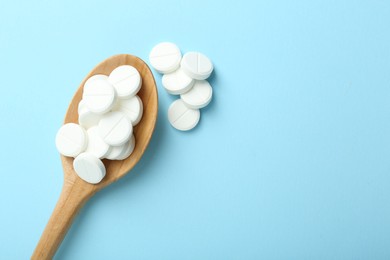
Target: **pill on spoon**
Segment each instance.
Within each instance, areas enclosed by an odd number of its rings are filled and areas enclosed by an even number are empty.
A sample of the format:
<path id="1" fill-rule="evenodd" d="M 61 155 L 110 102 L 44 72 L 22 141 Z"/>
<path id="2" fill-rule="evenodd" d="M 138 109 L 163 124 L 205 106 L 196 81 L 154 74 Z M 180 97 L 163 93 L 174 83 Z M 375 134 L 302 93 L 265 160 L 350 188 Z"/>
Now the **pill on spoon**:
<path id="1" fill-rule="evenodd" d="M 211 74 L 213 70 L 213 66 L 210 59 L 203 54 L 198 52 L 187 52 L 183 57 L 180 65 L 184 72 L 189 76 L 194 79 L 199 80 L 203 80 L 208 78 Z"/>
<path id="2" fill-rule="evenodd" d="M 98 132 L 98 128 L 97 126 L 93 126 L 87 130 L 88 143 L 86 151 L 87 152 L 94 155 L 95 156 L 100 159 L 104 158 L 110 152 L 111 148 L 111 146 L 104 142 L 104 141 L 101 137 Z"/>
<path id="3" fill-rule="evenodd" d="M 128 65 L 123 65 L 114 69 L 109 75 L 108 80 L 114 87 L 116 91 L 118 98 L 124 99 L 129 98 L 135 96 L 140 89 L 142 84 L 142 80 L 140 75 L 136 68 L 132 66 Z"/>
<path id="4" fill-rule="evenodd" d="M 175 71 L 179 67 L 181 59 L 181 53 L 179 48 L 175 44 L 168 42 L 162 42 L 154 47 L 151 51 L 149 57 L 150 62 L 153 67 L 160 73 L 164 74 L 169 73 Z"/>
<path id="5" fill-rule="evenodd" d="M 57 133 L 56 138 L 56 146 L 58 150 L 62 155 L 70 157 L 75 157 L 86 149 L 87 145 L 87 137 L 86 132 L 79 124 L 69 123 L 62 126 Z"/>
<path id="6" fill-rule="evenodd" d="M 78 107 L 78 112 L 79 116 L 78 120 L 79 124 L 85 128 L 86 129 L 88 129 L 93 126 L 97 125 L 101 118 L 101 116 L 102 115 L 91 112 L 86 106 L 84 101 L 82 100 L 81 100 Z"/>
<path id="7" fill-rule="evenodd" d="M 124 144 L 119 146 L 111 146 L 111 148 L 109 152 L 105 157 L 105 159 L 112 160 L 117 160 L 117 159 L 123 152 L 126 148 L 128 144 L 129 141 Z"/>
<path id="8" fill-rule="evenodd" d="M 212 88 L 209 83 L 205 80 L 196 80 L 193 87 L 187 92 L 183 94 L 181 94 L 181 98 L 186 105 L 190 108 L 195 109 L 199 109 L 204 107 L 208 105 L 210 102 L 212 98 Z"/>
<path id="9" fill-rule="evenodd" d="M 182 131 L 186 131 L 191 129 L 195 127 L 198 123 L 200 118 L 200 111 L 197 109 L 192 109 L 186 106 L 184 102 L 180 99 L 178 99 L 171 104 L 168 111 L 168 119 L 171 125 L 175 128 Z"/>
<path id="10" fill-rule="evenodd" d="M 105 79 L 101 78 L 94 79 L 96 80 L 87 81 L 84 86 L 83 95 L 83 99 L 87 107 L 90 111 L 94 113 L 101 114 L 105 113 L 109 111 L 113 105 L 115 100 L 115 91 L 112 85 Z"/>
<path id="11" fill-rule="evenodd" d="M 92 184 L 96 184 L 100 182 L 104 177 L 106 173 L 106 170 L 104 165 L 101 160 L 97 158 L 97 157 L 90 153 L 81 153 L 81 154 L 77 156 L 73 162 L 73 167 L 78 176 L 85 181 Z"/>
<path id="12" fill-rule="evenodd" d="M 86 105 L 84 100 L 81 100 L 78 105 L 78 113 L 79 115 L 81 111 L 85 109 L 87 109 Z"/>
<path id="13" fill-rule="evenodd" d="M 99 134 L 103 139 L 106 143 L 112 146 L 119 146 L 123 144 L 128 141 L 133 131 L 133 128 L 131 123 L 127 116 L 123 112 L 117 111 L 113 111 L 115 112 L 110 112 L 104 115 L 103 116 L 98 125 Z"/>
<path id="14" fill-rule="evenodd" d="M 162 78 L 162 84 L 166 90 L 169 94 L 178 95 L 186 92 L 193 86 L 194 82 L 194 80 L 186 74 L 185 75 L 184 71 L 180 68 L 175 71 L 171 73 L 167 74 L 164 74 Z"/>
<path id="15" fill-rule="evenodd" d="M 129 141 L 126 143 L 125 148 L 122 152 L 121 154 L 116 157 L 116 160 L 123 160 L 130 156 L 134 150 L 135 146 L 135 139 L 134 135 L 132 135 Z"/>
<path id="16" fill-rule="evenodd" d="M 86 82 L 83 84 L 89 84 L 93 81 L 97 79 L 101 79 L 106 80 L 108 79 L 108 76 L 106 75 L 100 74 L 96 74 L 88 78 Z"/>
<path id="17" fill-rule="evenodd" d="M 140 122 L 143 114 L 143 105 L 141 99 L 137 96 L 135 96 L 129 99 L 119 100 L 118 100 L 117 104 L 114 106 L 113 111 L 120 111 L 124 113 L 129 119 L 134 127 L 136 125 Z"/>

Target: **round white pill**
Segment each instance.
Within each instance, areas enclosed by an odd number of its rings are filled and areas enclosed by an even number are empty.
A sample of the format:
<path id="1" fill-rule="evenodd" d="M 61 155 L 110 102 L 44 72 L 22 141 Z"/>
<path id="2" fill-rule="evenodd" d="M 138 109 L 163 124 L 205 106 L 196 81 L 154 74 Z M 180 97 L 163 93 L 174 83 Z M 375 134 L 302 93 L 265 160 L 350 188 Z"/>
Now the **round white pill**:
<path id="1" fill-rule="evenodd" d="M 186 131 L 191 129 L 195 127 L 198 123 L 200 118 L 200 111 L 197 109 L 192 109 L 187 107 L 181 99 L 178 99 L 171 104 L 168 111 L 168 118 L 171 125 L 175 128 L 182 131 Z"/>
<path id="2" fill-rule="evenodd" d="M 113 105 L 115 100 L 115 91 L 113 87 L 106 79 L 101 78 L 97 78 L 88 82 L 84 85 L 83 98 L 87 107 L 90 111 L 94 113 L 101 114 L 105 113 L 109 111 Z"/>
<path id="3" fill-rule="evenodd" d="M 122 100 L 118 100 L 118 102 L 113 109 L 113 111 L 120 111 L 124 113 L 129 119 L 134 127 L 136 125 L 140 122 L 143 114 L 143 105 L 141 99 L 137 96 L 131 97 L 133 98 Z"/>
<path id="4" fill-rule="evenodd" d="M 98 132 L 98 126 L 94 126 L 87 130 L 88 144 L 86 151 L 87 152 L 94 155 L 95 156 L 100 159 L 105 157 L 110 151 L 111 147 L 106 143 L 104 141 L 101 137 Z"/>
<path id="5" fill-rule="evenodd" d="M 199 109 L 204 107 L 208 105 L 210 102 L 212 98 L 212 88 L 209 83 L 205 80 L 197 81 L 199 80 L 197 80 L 191 90 L 181 95 L 181 98 L 186 105 L 190 108 L 195 109 Z"/>
<path id="6" fill-rule="evenodd" d="M 169 73 L 175 71 L 179 67 L 181 58 L 181 53 L 179 48 L 175 44 L 168 42 L 162 42 L 155 46 L 151 51 L 149 55 L 149 59 L 152 66 L 160 73 L 164 74 Z"/>
<path id="7" fill-rule="evenodd" d="M 213 66 L 209 58 L 202 54 L 198 52 L 187 52 L 183 57 L 181 61 L 181 67 L 185 73 L 189 76 L 194 79 L 201 80 L 207 79 L 211 74 L 213 70 Z"/>
<path id="8" fill-rule="evenodd" d="M 87 145 L 87 139 L 86 132 L 80 125 L 73 123 L 69 123 L 62 126 L 57 133 L 56 138 L 56 146 L 58 150 L 62 155 L 70 157 L 75 157 L 86 149 Z"/>
<path id="9" fill-rule="evenodd" d="M 185 75 L 184 71 L 180 68 L 173 72 L 168 74 L 164 74 L 162 78 L 162 84 L 167 92 L 170 94 L 177 95 L 187 92 L 193 85 L 194 84 L 194 80 L 186 74 Z"/>
<path id="10" fill-rule="evenodd" d="M 82 100 L 81 100 L 78 107 L 78 112 L 79 116 L 78 121 L 80 125 L 87 129 L 91 128 L 92 126 L 96 126 L 100 120 L 102 115 L 91 112 L 86 106 L 84 101 Z"/>
<path id="11" fill-rule="evenodd" d="M 116 157 L 116 160 L 123 160 L 130 156 L 134 150 L 135 146 L 135 138 L 133 134 L 130 139 L 126 144 L 125 148 L 120 155 Z"/>
<path id="12" fill-rule="evenodd" d="M 117 159 L 123 152 L 126 148 L 129 141 L 124 144 L 119 146 L 110 146 L 111 148 L 109 152 L 105 157 L 106 159 L 113 160 L 117 160 Z"/>
<path id="13" fill-rule="evenodd" d="M 114 146 L 119 146 L 123 144 L 128 141 L 133 131 L 133 128 L 131 123 L 127 116 L 122 112 L 119 111 L 110 112 L 105 114 L 99 122 L 98 126 L 99 134 L 107 144 Z"/>
<path id="14" fill-rule="evenodd" d="M 106 173 L 106 170 L 104 165 L 101 160 L 96 157 L 92 154 L 88 153 L 83 153 L 79 155 L 78 155 L 73 162 L 73 166 L 75 171 L 80 178 L 87 182 L 92 184 L 96 184 L 100 182 L 104 177 Z"/>
<path id="15" fill-rule="evenodd" d="M 140 75 L 136 68 L 132 66 L 128 65 L 123 65 L 114 69 L 110 74 L 108 78 L 109 82 L 113 85 L 116 91 L 118 98 L 124 99 L 129 98 L 137 94 L 140 89 L 142 84 L 142 80 Z"/>
<path id="16" fill-rule="evenodd" d="M 81 111 L 87 109 L 86 104 L 85 106 L 85 101 L 84 100 L 80 100 L 80 101 L 78 105 L 78 113 L 79 115 Z"/>
<path id="17" fill-rule="evenodd" d="M 101 79 L 106 80 L 108 79 L 108 76 L 106 75 L 101 74 L 97 74 L 95 75 L 94 75 L 88 78 L 86 82 L 85 83 L 85 84 L 89 84 L 93 81 L 97 79 Z"/>

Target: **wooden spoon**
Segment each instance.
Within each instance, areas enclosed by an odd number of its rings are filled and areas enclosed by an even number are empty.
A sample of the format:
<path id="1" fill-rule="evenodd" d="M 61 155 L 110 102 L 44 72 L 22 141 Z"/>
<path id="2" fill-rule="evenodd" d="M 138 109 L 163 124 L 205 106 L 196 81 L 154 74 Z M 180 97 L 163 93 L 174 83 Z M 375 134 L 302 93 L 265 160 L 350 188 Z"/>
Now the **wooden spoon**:
<path id="1" fill-rule="evenodd" d="M 73 166 L 73 158 L 61 156 L 64 173 L 64 181 L 62 191 L 58 201 L 45 229 L 33 254 L 31 259 L 52 259 L 71 225 L 78 212 L 88 199 L 98 191 L 122 177 L 126 175 L 137 163 L 140 159 L 148 145 L 155 127 L 158 109 L 158 99 L 155 81 L 152 73 L 146 63 L 139 58 L 131 55 L 121 54 L 109 58 L 97 65 L 86 77 L 81 83 L 70 104 L 65 117 L 64 123 L 78 123 L 78 105 L 82 97 L 82 92 L 85 81 L 90 77 L 96 74 L 103 74 L 108 75 L 112 70 L 121 65 L 130 65 L 135 67 L 139 72 L 142 78 L 142 87 L 138 94 L 142 101 L 144 108 L 142 120 L 134 129 L 134 133 L 136 141 L 136 146 L 131 156 L 124 160 L 120 161 L 103 160 L 106 167 L 106 175 L 100 183 L 95 185 L 87 183 L 78 177 L 74 171 Z"/>

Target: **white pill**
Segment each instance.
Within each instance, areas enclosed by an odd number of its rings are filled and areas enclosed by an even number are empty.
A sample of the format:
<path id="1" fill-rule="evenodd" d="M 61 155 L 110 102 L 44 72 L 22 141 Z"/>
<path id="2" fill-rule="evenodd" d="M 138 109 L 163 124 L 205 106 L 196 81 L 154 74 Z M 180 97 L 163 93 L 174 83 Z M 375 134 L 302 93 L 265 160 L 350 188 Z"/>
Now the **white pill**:
<path id="1" fill-rule="evenodd" d="M 86 132 L 80 125 L 73 123 L 69 123 L 62 126 L 57 133 L 56 138 L 56 146 L 58 150 L 62 155 L 70 157 L 75 157 L 86 149 L 87 145 L 87 139 Z"/>
<path id="2" fill-rule="evenodd" d="M 101 160 L 96 157 L 92 154 L 88 153 L 83 153 L 79 155 L 78 155 L 73 162 L 73 166 L 75 171 L 80 178 L 87 182 L 92 184 L 96 184 L 100 182 L 104 177 L 106 173 L 106 170 L 104 165 Z"/>
<path id="3" fill-rule="evenodd" d="M 155 46 L 151 51 L 149 55 L 149 59 L 152 66 L 160 73 L 164 74 L 169 73 L 175 71 L 179 67 L 181 59 L 181 53 L 179 48 L 175 44 L 168 42 L 162 42 Z"/>
<path id="4" fill-rule="evenodd" d="M 209 83 L 205 80 L 201 80 L 201 81 L 196 80 L 196 81 L 193 87 L 187 92 L 181 95 L 181 98 L 186 105 L 190 108 L 195 109 L 199 109 L 204 107 L 208 105 L 210 102 L 212 98 L 212 88 Z"/>
<path id="5" fill-rule="evenodd" d="M 111 146 L 111 148 L 109 152 L 105 157 L 106 159 L 113 160 L 117 160 L 117 159 L 123 152 L 127 147 L 129 141 L 124 144 L 119 146 Z"/>
<path id="6" fill-rule="evenodd" d="M 192 109 L 187 107 L 181 99 L 178 99 L 171 104 L 168 111 L 168 118 L 171 125 L 175 128 L 182 131 L 186 131 L 191 129 L 195 127 L 198 123 L 200 118 L 200 111 L 197 109 Z"/>
<path id="7" fill-rule="evenodd" d="M 126 144 L 125 148 L 120 155 L 116 157 L 116 160 L 123 160 L 130 156 L 134 150 L 135 146 L 135 138 L 133 134 L 130 139 Z"/>
<path id="8" fill-rule="evenodd" d="M 183 57 L 181 61 L 181 67 L 185 73 L 189 76 L 194 79 L 201 80 L 207 79 L 211 74 L 213 70 L 213 66 L 209 58 L 202 54 L 198 52 L 187 52 Z"/>
<path id="9" fill-rule="evenodd" d="M 106 157 L 106 155 L 110 152 L 111 146 L 104 142 L 104 141 L 101 137 L 98 132 L 98 128 L 97 126 L 93 126 L 87 130 L 88 144 L 86 151 L 87 152 L 92 154 L 98 158 L 100 159 Z"/>
<path id="10" fill-rule="evenodd" d="M 78 121 L 80 125 L 87 129 L 91 128 L 92 126 L 96 126 L 100 120 L 102 115 L 91 112 L 86 106 L 84 101 L 82 100 L 81 100 L 78 107 L 78 112 L 79 116 Z"/>
<path id="11" fill-rule="evenodd" d="M 131 123 L 127 116 L 122 112 L 119 111 L 109 112 L 109 113 L 105 114 L 99 122 L 98 126 L 99 134 L 103 139 L 106 143 L 112 146 L 119 146 L 123 144 L 128 141 L 133 131 L 133 128 Z"/>
<path id="12" fill-rule="evenodd" d="M 180 68 L 173 72 L 168 74 L 164 74 L 162 78 L 162 84 L 168 93 L 175 95 L 178 95 L 186 92 L 193 86 L 194 82 L 194 80 L 186 74 L 185 75 L 184 71 Z"/>
<path id="13" fill-rule="evenodd" d="M 106 79 L 101 78 L 97 78 L 88 82 L 84 85 L 83 98 L 87 107 L 90 111 L 94 113 L 101 114 L 105 113 L 109 111 L 113 105 L 115 100 L 115 91 L 113 87 Z"/>
<path id="14" fill-rule="evenodd" d="M 136 95 L 140 89 L 142 84 L 142 80 L 140 75 L 136 68 L 132 66 L 128 65 L 123 65 L 114 69 L 110 74 L 108 78 L 109 82 L 113 85 L 116 91 L 118 98 L 124 99 L 129 98 Z"/>
<path id="15" fill-rule="evenodd" d="M 94 75 L 90 77 L 86 80 L 85 84 L 90 84 L 90 82 L 95 81 L 93 80 L 100 79 L 107 80 L 108 78 L 108 76 L 106 75 L 101 74 L 97 74 L 95 75 Z"/>
<path id="16" fill-rule="evenodd" d="M 81 100 L 78 105 L 78 113 L 79 115 L 81 111 L 87 109 L 86 105 L 84 100 Z"/>
<path id="17" fill-rule="evenodd" d="M 119 100 L 113 109 L 113 111 L 120 111 L 124 113 L 129 119 L 134 127 L 136 125 L 140 122 L 143 114 L 143 105 L 141 99 L 137 96 L 136 96 L 129 99 Z"/>

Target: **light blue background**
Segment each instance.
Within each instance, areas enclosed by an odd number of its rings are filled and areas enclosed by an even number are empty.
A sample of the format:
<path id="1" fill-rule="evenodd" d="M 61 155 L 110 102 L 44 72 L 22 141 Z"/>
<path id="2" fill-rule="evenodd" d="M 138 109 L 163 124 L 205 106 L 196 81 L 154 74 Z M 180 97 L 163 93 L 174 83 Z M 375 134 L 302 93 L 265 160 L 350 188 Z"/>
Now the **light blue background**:
<path id="1" fill-rule="evenodd" d="M 176 42 L 183 52 L 197 50 L 209 56 L 215 64 L 215 73 L 210 81 L 214 88 L 214 100 L 202 113 L 201 123 L 194 131 L 184 133 L 174 130 L 167 121 L 167 108 L 175 98 L 162 90 L 161 76 L 155 73 L 159 89 L 159 116 L 155 134 L 147 151 L 139 165 L 125 178 L 99 193 L 83 208 L 57 254 L 57 259 L 371 259 L 390 259 L 390 1 L 215 1 L 10 1 L 0 0 L 0 71 L 1 75 L 0 114 L 1 122 L 0 259 L 27 259 L 31 254 L 45 226 L 61 190 L 62 170 L 54 139 L 72 95 L 85 75 L 99 62 L 112 55 L 120 53 L 132 53 L 146 60 L 152 47 L 162 41 Z"/>

